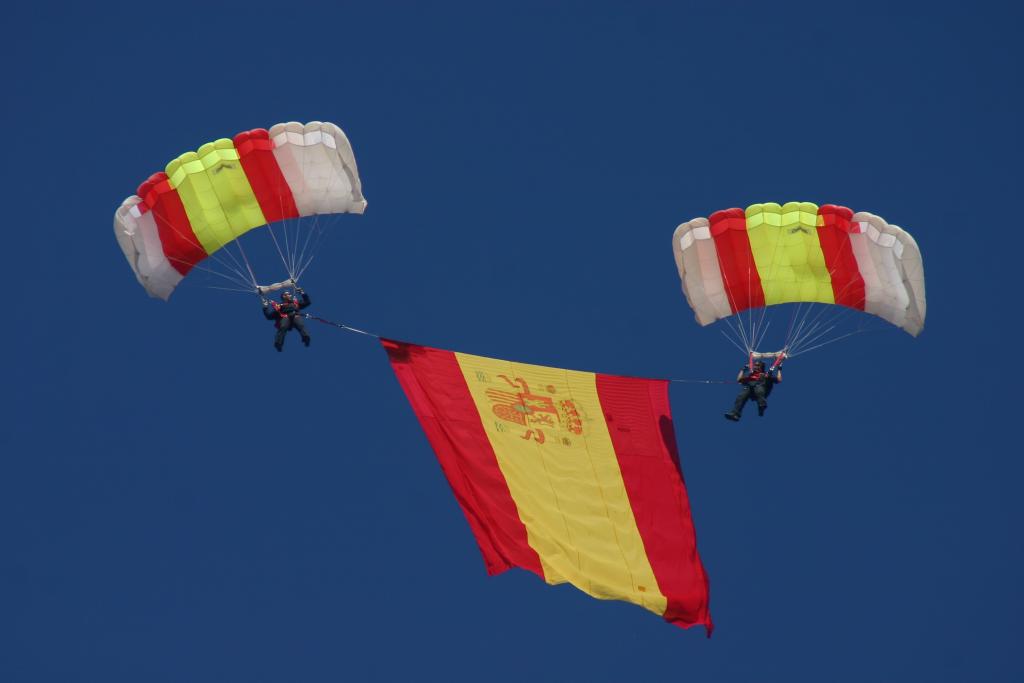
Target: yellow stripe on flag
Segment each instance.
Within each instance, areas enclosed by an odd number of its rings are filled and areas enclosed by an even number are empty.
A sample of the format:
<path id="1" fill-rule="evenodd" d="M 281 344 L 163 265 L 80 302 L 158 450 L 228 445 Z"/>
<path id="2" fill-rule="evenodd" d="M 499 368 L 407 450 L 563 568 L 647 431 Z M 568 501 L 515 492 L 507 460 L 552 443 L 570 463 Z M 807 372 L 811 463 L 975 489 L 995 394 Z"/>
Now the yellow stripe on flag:
<path id="1" fill-rule="evenodd" d="M 668 601 L 660 591 L 640 536 L 598 397 L 595 374 L 584 373 L 455 353 L 489 440 L 526 530 L 530 546 L 538 553 L 548 584 L 568 582 L 596 598 L 627 600 L 663 615 Z"/>
<path id="2" fill-rule="evenodd" d="M 782 206 L 772 203 L 750 205 L 745 212 L 749 240 L 765 297 L 765 305 L 802 301 L 809 301 L 835 304 L 831 280 L 818 237 L 817 227 L 821 224 L 817 204 L 802 202 L 789 202 Z"/>
<path id="3" fill-rule="evenodd" d="M 239 155 L 231 140 L 221 139 L 204 145 L 196 152 L 189 152 L 170 162 L 165 169 L 171 186 L 180 196 L 194 233 L 206 252 L 210 254 L 251 229 L 267 223 L 239 159 Z"/>

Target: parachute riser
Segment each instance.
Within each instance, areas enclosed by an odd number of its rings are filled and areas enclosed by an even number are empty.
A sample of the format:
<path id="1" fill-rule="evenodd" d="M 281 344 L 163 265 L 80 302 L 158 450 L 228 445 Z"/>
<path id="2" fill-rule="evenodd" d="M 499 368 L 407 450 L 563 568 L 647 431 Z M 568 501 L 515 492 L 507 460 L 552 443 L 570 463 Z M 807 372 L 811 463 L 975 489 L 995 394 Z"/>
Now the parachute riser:
<path id="1" fill-rule="evenodd" d="M 263 295 L 269 292 L 298 286 L 296 280 L 290 278 L 280 282 L 274 283 L 267 285 L 258 285 L 256 287 L 258 294 Z"/>
<path id="2" fill-rule="evenodd" d="M 761 352 L 751 351 L 748 355 L 748 368 L 753 371 L 755 360 L 771 358 L 774 359 L 770 369 L 773 370 L 779 367 L 786 358 L 788 349 L 785 348 L 775 352 Z"/>

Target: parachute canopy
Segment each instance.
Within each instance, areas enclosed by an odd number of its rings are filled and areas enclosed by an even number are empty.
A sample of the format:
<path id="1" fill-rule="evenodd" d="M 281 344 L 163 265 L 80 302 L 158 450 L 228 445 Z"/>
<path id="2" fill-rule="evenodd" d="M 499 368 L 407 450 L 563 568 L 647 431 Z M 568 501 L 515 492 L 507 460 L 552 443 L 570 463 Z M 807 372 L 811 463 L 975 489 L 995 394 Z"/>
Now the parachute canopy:
<path id="1" fill-rule="evenodd" d="M 772 203 L 750 205 L 746 210 L 735 208 L 715 212 L 708 218 L 696 218 L 678 226 L 673 237 L 673 249 L 684 293 L 701 326 L 746 310 L 778 304 L 807 302 L 839 305 L 876 315 L 915 336 L 923 329 L 926 309 L 925 286 L 922 258 L 916 242 L 907 232 L 875 215 L 836 205 L 790 202 L 782 206 Z"/>
<path id="2" fill-rule="evenodd" d="M 291 218 L 321 214 L 350 213 L 361 214 L 366 206 L 351 145 L 341 128 L 329 122 L 289 123 L 239 133 L 232 139 L 220 139 L 203 145 L 195 152 L 187 152 L 167 164 L 165 171 L 151 176 L 115 212 L 113 231 L 139 282 L 151 296 L 168 299 L 174 288 L 199 262 L 255 227 Z"/>

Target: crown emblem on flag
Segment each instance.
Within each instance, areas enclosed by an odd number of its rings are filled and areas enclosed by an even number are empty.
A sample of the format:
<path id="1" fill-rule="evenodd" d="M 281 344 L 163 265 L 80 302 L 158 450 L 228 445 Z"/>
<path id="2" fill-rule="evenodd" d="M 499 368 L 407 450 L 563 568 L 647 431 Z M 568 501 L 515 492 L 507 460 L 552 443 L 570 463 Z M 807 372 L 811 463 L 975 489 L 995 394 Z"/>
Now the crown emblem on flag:
<path id="1" fill-rule="evenodd" d="M 534 393 L 530 388 L 526 380 L 520 377 L 510 378 L 506 375 L 500 373 L 499 378 L 513 390 L 487 388 L 486 395 L 491 404 L 492 412 L 501 420 L 527 428 L 520 438 L 543 444 L 546 440 L 545 428 L 550 431 L 563 430 L 577 436 L 583 434 L 583 424 L 575 403 L 571 400 L 556 400 L 550 396 Z M 548 385 L 545 390 L 552 394 L 556 392 L 554 385 Z M 572 441 L 565 437 L 560 441 L 565 445 L 570 445 Z"/>

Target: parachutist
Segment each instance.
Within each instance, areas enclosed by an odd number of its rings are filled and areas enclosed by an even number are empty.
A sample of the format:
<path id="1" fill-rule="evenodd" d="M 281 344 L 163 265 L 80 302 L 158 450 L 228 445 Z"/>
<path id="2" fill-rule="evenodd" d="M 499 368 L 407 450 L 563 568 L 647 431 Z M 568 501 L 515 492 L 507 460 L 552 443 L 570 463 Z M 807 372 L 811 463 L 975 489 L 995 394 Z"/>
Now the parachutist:
<path id="1" fill-rule="evenodd" d="M 283 351 L 284 338 L 288 331 L 293 328 L 299 331 L 304 345 L 308 347 L 310 342 L 310 336 L 306 330 L 300 311 L 311 304 L 308 294 L 301 288 L 295 287 L 301 298 L 296 299 L 290 291 L 286 290 L 281 295 L 281 302 L 269 301 L 264 300 L 263 313 L 268 320 L 274 320 L 276 331 L 274 345 L 278 352 Z"/>
<path id="2" fill-rule="evenodd" d="M 733 409 L 725 414 L 725 418 L 732 421 L 739 421 L 744 406 L 748 400 L 755 400 L 758 405 L 758 415 L 763 416 L 767 408 L 767 398 L 775 384 L 782 381 L 781 367 L 775 366 L 767 371 L 763 361 L 755 361 L 751 370 L 744 366 L 738 374 L 737 379 L 743 386 L 735 401 Z"/>

